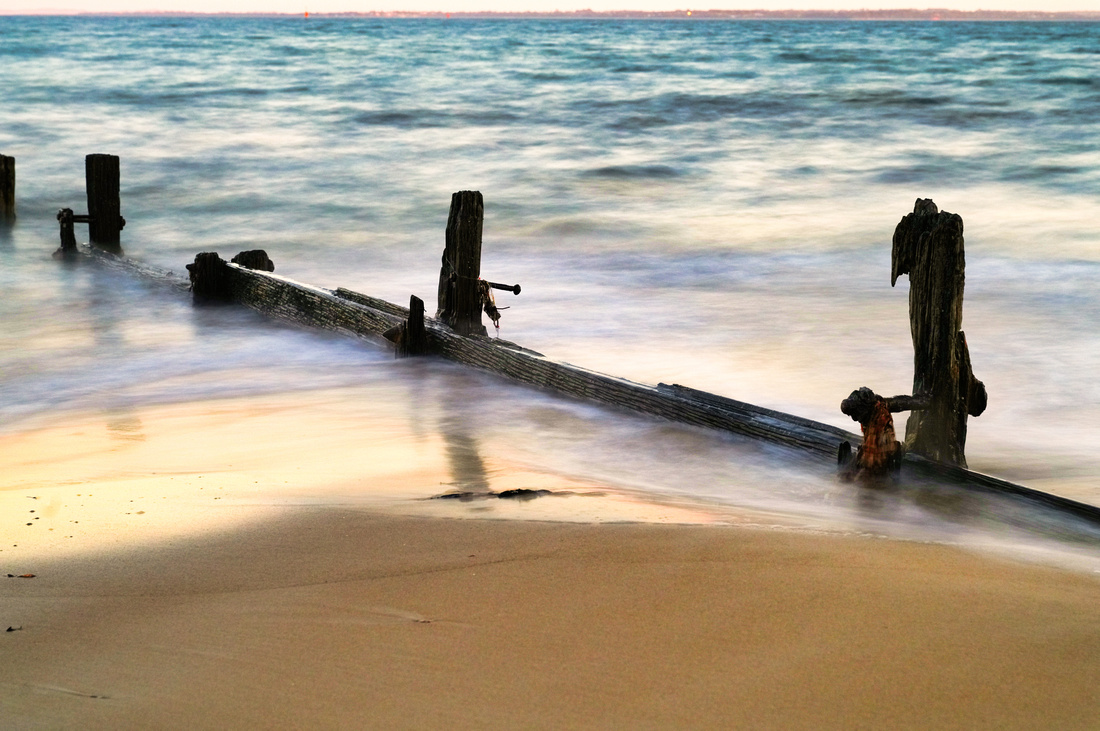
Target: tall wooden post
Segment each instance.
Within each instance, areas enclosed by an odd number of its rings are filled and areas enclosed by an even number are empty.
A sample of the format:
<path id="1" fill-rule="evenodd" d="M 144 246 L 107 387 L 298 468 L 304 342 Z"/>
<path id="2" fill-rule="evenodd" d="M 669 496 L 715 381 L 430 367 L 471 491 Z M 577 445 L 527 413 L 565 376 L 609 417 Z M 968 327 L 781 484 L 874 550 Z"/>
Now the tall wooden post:
<path id="1" fill-rule="evenodd" d="M 440 277 L 437 316 L 457 332 L 464 335 L 483 335 L 487 332 L 481 323 L 482 301 L 479 286 L 484 207 L 482 194 L 477 191 L 461 191 L 453 193 L 445 237 L 445 247 Z"/>
<path id="2" fill-rule="evenodd" d="M 13 224 L 16 218 L 15 195 L 16 169 L 15 171 L 15 157 L 0 155 L 0 224 Z"/>
<path id="3" fill-rule="evenodd" d="M 908 420 L 905 443 L 906 449 L 935 460 L 966 467 L 964 452 L 968 416 L 980 416 L 988 403 L 984 384 L 973 376 L 965 335 L 961 330 L 965 262 L 963 246 L 963 221 L 959 215 L 939 211 L 931 199 L 917 199 L 913 213 L 904 216 L 896 228 L 893 239 L 891 285 L 904 273 L 910 276 L 909 294 L 911 331 L 914 347 L 914 396 L 928 398 L 927 408 L 912 412 Z"/>
<path id="4" fill-rule="evenodd" d="M 89 236 L 91 243 L 109 248 L 118 248 L 120 243 L 120 232 L 126 223 L 120 214 L 120 177 L 118 156 L 103 154 L 91 154 L 86 156 L 86 180 L 89 223 Z"/>

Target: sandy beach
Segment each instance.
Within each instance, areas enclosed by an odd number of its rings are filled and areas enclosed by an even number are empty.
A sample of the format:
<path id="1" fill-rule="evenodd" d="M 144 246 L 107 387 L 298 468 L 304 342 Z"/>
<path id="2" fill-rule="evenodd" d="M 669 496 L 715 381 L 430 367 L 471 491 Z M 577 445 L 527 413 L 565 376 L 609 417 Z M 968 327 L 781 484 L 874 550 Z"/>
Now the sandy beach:
<path id="1" fill-rule="evenodd" d="M 1062 728 L 1094 728 L 1100 704 L 1100 581 L 1058 570 L 999 562 L 941 546 L 711 526 L 564 523 L 398 517 L 363 510 L 298 508 L 246 530 L 213 538 L 38 564 L 35 579 L 5 578 L 2 621 L 23 627 L 6 635 L 0 678 L 6 728 Z"/>
<path id="2" fill-rule="evenodd" d="M 453 484 L 455 452 L 428 440 L 409 444 L 391 432 L 387 448 L 408 459 L 378 460 L 379 440 L 348 426 L 346 399 L 316 394 L 290 398 L 168 406 L 91 418 L 0 438 L 4 545 L 0 555 L 2 654 L 0 681 L 4 728 L 1094 728 L 1100 705 L 1100 579 L 1089 573 L 1012 562 L 944 546 L 786 528 L 760 529 L 760 517 L 710 514 L 702 506 L 660 504 L 486 457 L 483 467 L 494 488 L 533 486 L 565 494 L 524 502 L 415 499 Z"/>
<path id="3" fill-rule="evenodd" d="M 264 250 L 280 277 L 327 290 L 342 288 L 403 305 L 415 294 L 436 312 L 440 282 L 493 282 L 499 321 L 483 318 L 488 333 L 563 362 L 674 393 L 676 384 L 850 430 L 859 428 L 838 406 L 855 389 L 922 398 L 936 382 L 917 367 L 931 351 L 985 383 L 989 407 L 965 423 L 968 468 L 1100 507 L 1100 24 L 1033 14 L 1017 22 L 824 22 L 674 17 L 400 17 L 299 6 L 237 15 L 247 1 L 112 0 L 65 2 L 0 1 L 0 143 L 17 219 L 0 225 L 0 729 L 105 729 L 1100 729 L 1100 524 L 1034 502 L 908 473 L 872 487 L 839 479 L 831 437 L 815 454 L 752 438 L 785 422 L 760 413 L 746 433 L 661 420 L 593 401 L 593 382 L 566 398 L 550 377 L 535 388 L 434 357 L 396 359 L 389 345 L 350 337 L 340 316 L 317 329 L 195 299 L 182 285 L 198 254 Z M 895 232 L 918 198 L 951 212 L 951 256 L 894 255 Z M 921 345 L 929 318 L 913 316 L 927 271 L 945 275 L 944 348 Z M 118 245 L 143 274 L 52 253 L 71 236 Z M 479 191 L 481 203 L 449 208 L 459 191 Z M 286 315 L 309 295 L 280 298 Z M 480 242 L 457 257 L 456 238 Z M 895 412 L 898 438 L 911 415 Z"/>

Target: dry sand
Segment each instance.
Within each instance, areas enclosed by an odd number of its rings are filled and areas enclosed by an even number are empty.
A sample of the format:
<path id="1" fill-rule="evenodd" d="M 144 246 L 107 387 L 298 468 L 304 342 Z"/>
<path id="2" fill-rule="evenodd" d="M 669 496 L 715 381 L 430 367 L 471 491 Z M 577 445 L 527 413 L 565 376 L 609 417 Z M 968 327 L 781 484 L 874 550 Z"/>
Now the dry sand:
<path id="1" fill-rule="evenodd" d="M 414 502 L 407 497 L 441 490 L 461 460 L 431 439 L 365 438 L 336 397 L 267 405 L 228 402 L 146 410 L 0 438 L 0 534 L 0 729 L 295 728 L 1096 728 L 1100 712 L 1100 581 L 1096 576 L 987 558 L 944 546 L 712 524 L 705 509 L 644 503 L 486 458 L 481 467 L 496 489 L 517 485 L 570 489 L 576 496 L 517 503 Z M 459 514 L 542 517 L 535 521 L 451 519 Z M 403 470 L 377 457 L 397 448 Z M 366 479 L 377 499 L 361 499 Z"/>
<path id="2" fill-rule="evenodd" d="M 5 579 L 0 621 L 23 627 L 5 635 L 0 684 L 4 728 L 998 728 L 1095 728 L 1100 714 L 1100 583 L 1089 576 L 995 561 L 941 546 L 713 526 L 603 525 L 400 517 L 359 510 L 295 508 L 279 519 L 220 537 L 40 564 L 36 579 Z"/>

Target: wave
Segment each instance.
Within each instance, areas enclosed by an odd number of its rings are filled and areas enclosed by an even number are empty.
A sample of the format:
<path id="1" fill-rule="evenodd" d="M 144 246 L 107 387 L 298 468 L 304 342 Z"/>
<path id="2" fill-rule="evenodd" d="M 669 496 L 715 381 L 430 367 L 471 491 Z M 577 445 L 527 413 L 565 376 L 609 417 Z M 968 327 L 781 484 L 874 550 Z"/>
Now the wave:
<path id="1" fill-rule="evenodd" d="M 386 126 L 410 129 L 433 128 L 459 126 L 494 126 L 518 122 L 522 119 L 519 115 L 501 110 L 484 110 L 463 112 L 421 108 L 402 110 L 375 110 L 356 113 L 352 118 L 354 124 L 366 126 Z"/>
<path id="2" fill-rule="evenodd" d="M 582 172 L 582 176 L 589 177 L 624 180 L 635 179 L 664 179 L 680 177 L 683 173 L 679 170 L 670 166 L 657 164 L 648 165 L 624 165 L 606 166 Z"/>
<path id="3" fill-rule="evenodd" d="M 1063 86 L 1082 86 L 1089 87 L 1097 85 L 1097 81 L 1089 77 L 1063 76 L 1039 78 L 1038 83 L 1046 85 Z"/>
<path id="4" fill-rule="evenodd" d="M 821 95 L 815 92 L 778 94 L 722 95 L 698 95 L 681 92 L 673 92 L 651 97 L 609 101 L 585 99 L 574 104 L 574 110 L 581 114 L 621 115 L 607 122 L 608 126 L 627 129 L 636 126 L 659 126 L 717 121 L 727 118 L 747 117 L 760 118 L 776 118 L 806 112 Z"/>
<path id="5" fill-rule="evenodd" d="M 841 99 L 842 103 L 851 105 L 890 108 L 934 107 L 946 105 L 955 101 L 954 97 L 940 94 L 936 95 L 910 94 L 899 90 L 890 89 L 886 90 L 858 91 L 845 96 Z"/>

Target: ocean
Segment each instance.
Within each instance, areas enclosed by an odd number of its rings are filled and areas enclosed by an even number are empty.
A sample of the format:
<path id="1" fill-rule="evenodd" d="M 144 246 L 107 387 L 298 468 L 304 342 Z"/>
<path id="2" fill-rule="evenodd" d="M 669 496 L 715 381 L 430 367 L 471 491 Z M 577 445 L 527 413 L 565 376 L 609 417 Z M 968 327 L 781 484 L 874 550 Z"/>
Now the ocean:
<path id="1" fill-rule="evenodd" d="M 482 276 L 523 286 L 519 297 L 500 292 L 501 336 L 561 360 L 647 383 L 679 383 L 853 429 L 838 402 L 860 385 L 886 395 L 910 393 L 913 375 L 906 277 L 890 287 L 890 242 L 895 225 L 920 196 L 964 217 L 967 259 L 964 322 L 975 374 L 988 386 L 989 409 L 970 423 L 967 452 L 970 468 L 1100 506 L 1100 23 L 380 19 L 277 17 L 0 17 L 0 153 L 16 157 L 18 223 L 0 237 L 0 435 L 20 434 L 95 413 L 122 414 L 152 405 L 237 397 L 271 398 L 302 391 L 349 388 L 376 406 L 370 418 L 427 431 L 486 466 L 476 478 L 456 473 L 452 487 L 490 487 L 506 478 L 497 456 L 536 472 L 582 477 L 610 490 L 776 516 L 813 526 L 973 545 L 1025 546 L 1100 563 L 1093 530 L 1014 504 L 900 490 L 872 497 L 798 455 L 733 437 L 684 428 L 527 389 L 439 362 L 410 366 L 382 346 L 279 325 L 234 308 L 196 310 L 182 293 L 94 267 L 66 267 L 50 258 L 58 244 L 57 209 L 85 207 L 83 159 L 89 152 L 120 155 L 124 248 L 128 257 L 180 272 L 201 251 L 267 250 L 281 275 L 327 287 L 343 286 L 404 304 L 413 293 L 433 304 L 451 192 L 476 188 L 486 197 Z"/>

